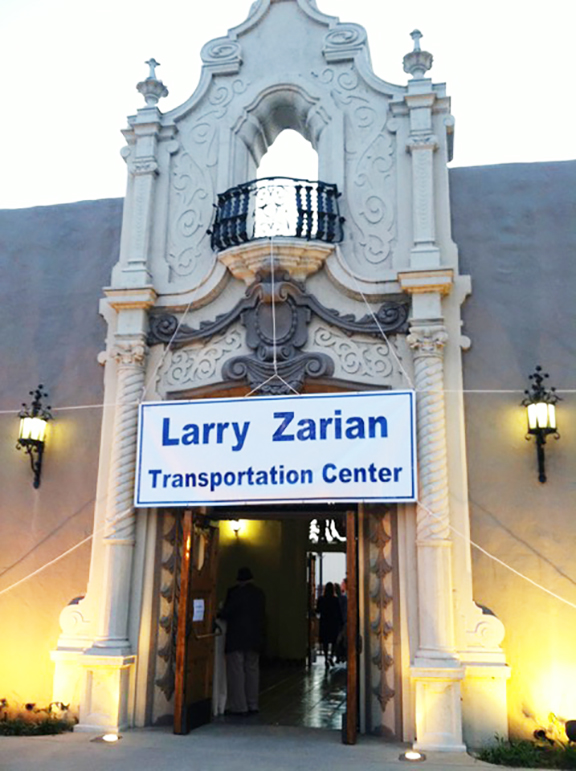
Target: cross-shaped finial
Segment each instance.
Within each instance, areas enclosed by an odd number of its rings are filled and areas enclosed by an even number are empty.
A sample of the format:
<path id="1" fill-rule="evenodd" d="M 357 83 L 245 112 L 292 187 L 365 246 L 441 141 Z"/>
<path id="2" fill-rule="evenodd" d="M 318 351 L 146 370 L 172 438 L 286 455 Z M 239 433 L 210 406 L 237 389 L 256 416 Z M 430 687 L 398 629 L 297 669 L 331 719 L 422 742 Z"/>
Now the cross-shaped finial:
<path id="1" fill-rule="evenodd" d="M 160 66 L 160 63 L 158 62 L 153 58 L 152 58 L 145 62 L 145 64 L 149 65 L 150 70 L 148 78 L 151 79 L 156 79 L 155 67 Z"/>
<path id="2" fill-rule="evenodd" d="M 414 42 L 414 51 L 421 51 L 420 40 L 423 36 L 422 34 L 419 30 L 415 29 L 410 35 Z"/>
<path id="3" fill-rule="evenodd" d="M 168 95 L 168 90 L 161 81 L 156 76 L 155 68 L 161 64 L 152 58 L 145 62 L 150 67 L 149 75 L 146 79 L 137 84 L 137 89 L 144 97 L 148 106 L 154 106 L 158 104 L 159 99 Z"/>

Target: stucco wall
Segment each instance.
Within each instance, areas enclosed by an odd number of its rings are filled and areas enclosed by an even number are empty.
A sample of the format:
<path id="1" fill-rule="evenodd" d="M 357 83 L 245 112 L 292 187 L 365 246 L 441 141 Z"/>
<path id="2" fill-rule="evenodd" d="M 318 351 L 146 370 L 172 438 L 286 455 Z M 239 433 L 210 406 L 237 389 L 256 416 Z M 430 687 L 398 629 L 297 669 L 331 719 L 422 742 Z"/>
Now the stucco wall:
<path id="1" fill-rule="evenodd" d="M 105 323 L 98 313 L 98 302 L 118 255 L 122 200 L 104 200 L 22 210 L 0 211 L 0 328 L 3 332 L 0 378 L 0 592 L 53 559 L 91 533 L 98 461 L 101 408 L 59 410 L 66 407 L 102 404 L 102 369 L 95 358 L 104 347 Z M 89 542 L 30 580 L 0 596 L 0 696 L 12 703 L 32 701 L 44 706 L 51 700 L 53 668 L 48 654 L 59 636 L 59 612 L 72 598 L 86 592 L 90 552 Z M 50 425 L 40 489 L 34 490 L 28 458 L 15 450 L 18 428 L 17 410 L 40 381 L 46 387 L 55 418 Z"/>
<path id="2" fill-rule="evenodd" d="M 547 483 L 538 483 L 534 441 L 526 442 L 524 409 L 518 406 L 535 366 L 541 364 L 550 375 L 549 383 L 560 389 L 576 388 L 576 162 L 452 169 L 450 173 L 453 236 L 459 248 L 461 271 L 472 275 L 472 294 L 463 307 L 464 334 L 471 338 L 472 346 L 463 356 L 472 538 L 495 556 L 567 600 L 576 603 L 576 569 L 574 565 L 575 522 L 576 394 L 566 394 L 557 411 L 561 440 L 549 439 L 546 447 Z M 473 549 L 474 600 L 491 608 L 507 627 L 504 646 L 512 672 L 508 694 L 511 733 L 530 735 L 537 725 L 547 726 L 550 711 L 565 718 L 576 718 L 574 640 L 576 636 L 576 610 L 553 598 Z"/>

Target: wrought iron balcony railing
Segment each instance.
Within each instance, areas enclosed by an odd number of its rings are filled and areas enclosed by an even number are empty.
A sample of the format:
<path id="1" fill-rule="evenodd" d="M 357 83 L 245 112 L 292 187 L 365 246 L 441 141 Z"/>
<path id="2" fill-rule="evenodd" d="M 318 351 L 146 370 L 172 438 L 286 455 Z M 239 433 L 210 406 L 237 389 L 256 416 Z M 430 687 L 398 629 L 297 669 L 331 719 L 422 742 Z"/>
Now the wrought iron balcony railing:
<path id="1" fill-rule="evenodd" d="M 342 225 L 344 219 L 339 215 L 337 186 L 319 181 L 300 180 L 284 177 L 272 177 L 253 180 L 219 194 L 214 224 L 210 231 L 212 248 L 219 251 L 257 239 L 283 236 L 323 241 L 330 243 L 340 242 L 343 238 Z"/>

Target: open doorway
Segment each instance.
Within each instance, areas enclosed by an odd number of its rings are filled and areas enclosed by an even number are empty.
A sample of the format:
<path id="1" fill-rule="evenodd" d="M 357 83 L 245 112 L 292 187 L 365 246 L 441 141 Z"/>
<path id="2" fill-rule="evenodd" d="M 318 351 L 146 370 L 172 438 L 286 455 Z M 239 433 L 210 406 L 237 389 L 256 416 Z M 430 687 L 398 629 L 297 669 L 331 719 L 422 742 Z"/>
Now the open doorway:
<path id="1" fill-rule="evenodd" d="M 343 615 L 340 611 L 339 650 L 334 636 L 328 649 L 324 647 L 317 614 L 318 604 L 327 583 L 356 587 L 355 512 L 331 511 L 330 516 L 310 510 L 259 514 L 243 510 L 244 519 L 198 515 L 186 511 L 183 518 L 189 534 L 185 536 L 181 578 L 180 604 L 183 614 L 178 620 L 178 657 L 176 702 L 181 708 L 175 712 L 175 733 L 184 733 L 210 719 L 262 725 L 301 726 L 340 730 L 345 743 L 355 742 L 357 724 L 357 678 L 356 673 L 357 605 L 356 596 Z M 227 715 L 226 638 L 218 628 L 217 611 L 246 567 L 266 596 L 266 631 L 260 659 L 259 710 L 240 715 Z M 202 694 L 198 690 L 197 683 L 202 682 Z M 350 581 L 351 565 L 354 581 Z"/>
<path id="2" fill-rule="evenodd" d="M 345 535 L 332 545 L 323 537 L 315 538 L 318 528 L 324 533 L 326 521 L 310 515 L 259 519 L 225 520 L 220 522 L 221 545 L 217 595 L 219 604 L 224 601 L 228 588 L 233 585 L 239 568 L 249 567 L 266 596 L 266 636 L 260 662 L 260 690 L 259 713 L 249 718 L 251 722 L 270 725 L 301 726 L 340 730 L 346 709 L 347 672 L 344 613 L 338 631 L 340 648 L 336 651 L 336 638 L 330 647 L 331 661 L 328 667 L 319 635 L 318 600 L 322 596 L 326 583 L 342 585 L 346 577 L 346 548 L 345 523 L 339 517 L 338 527 Z M 237 717 L 225 714 L 224 698 L 220 698 L 216 709 L 219 719 L 237 721 Z M 215 687 L 226 687 L 223 681 Z"/>

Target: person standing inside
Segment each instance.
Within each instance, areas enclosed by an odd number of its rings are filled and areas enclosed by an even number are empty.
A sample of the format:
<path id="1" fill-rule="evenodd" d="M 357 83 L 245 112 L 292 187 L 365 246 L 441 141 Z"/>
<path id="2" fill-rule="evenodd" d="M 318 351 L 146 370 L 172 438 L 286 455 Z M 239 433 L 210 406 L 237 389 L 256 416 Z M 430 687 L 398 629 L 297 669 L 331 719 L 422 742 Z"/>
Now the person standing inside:
<path id="1" fill-rule="evenodd" d="M 336 660 L 339 663 L 345 662 L 347 658 L 347 595 L 343 592 L 340 584 L 336 583 L 334 584 L 335 596 L 337 597 L 340 607 L 342 622 L 342 624 L 338 633 L 336 642 L 334 647 Z M 345 586 L 346 578 L 341 584 Z"/>
<path id="2" fill-rule="evenodd" d="M 254 584 L 252 572 L 248 567 L 239 568 L 236 584 L 228 590 L 224 605 L 219 614 L 227 623 L 225 650 L 226 658 L 228 695 L 227 702 L 227 712 L 236 715 L 254 714 L 258 712 L 259 696 L 259 657 L 264 643 L 265 621 L 265 596 L 263 591 Z"/>
<path id="3" fill-rule="evenodd" d="M 327 582 L 325 586 L 323 595 L 319 598 L 317 606 L 317 612 L 320 617 L 319 626 L 319 638 L 323 647 L 326 669 L 334 665 L 333 657 L 336 640 L 339 632 L 342 626 L 342 618 L 339 601 L 335 594 L 333 582 Z"/>

